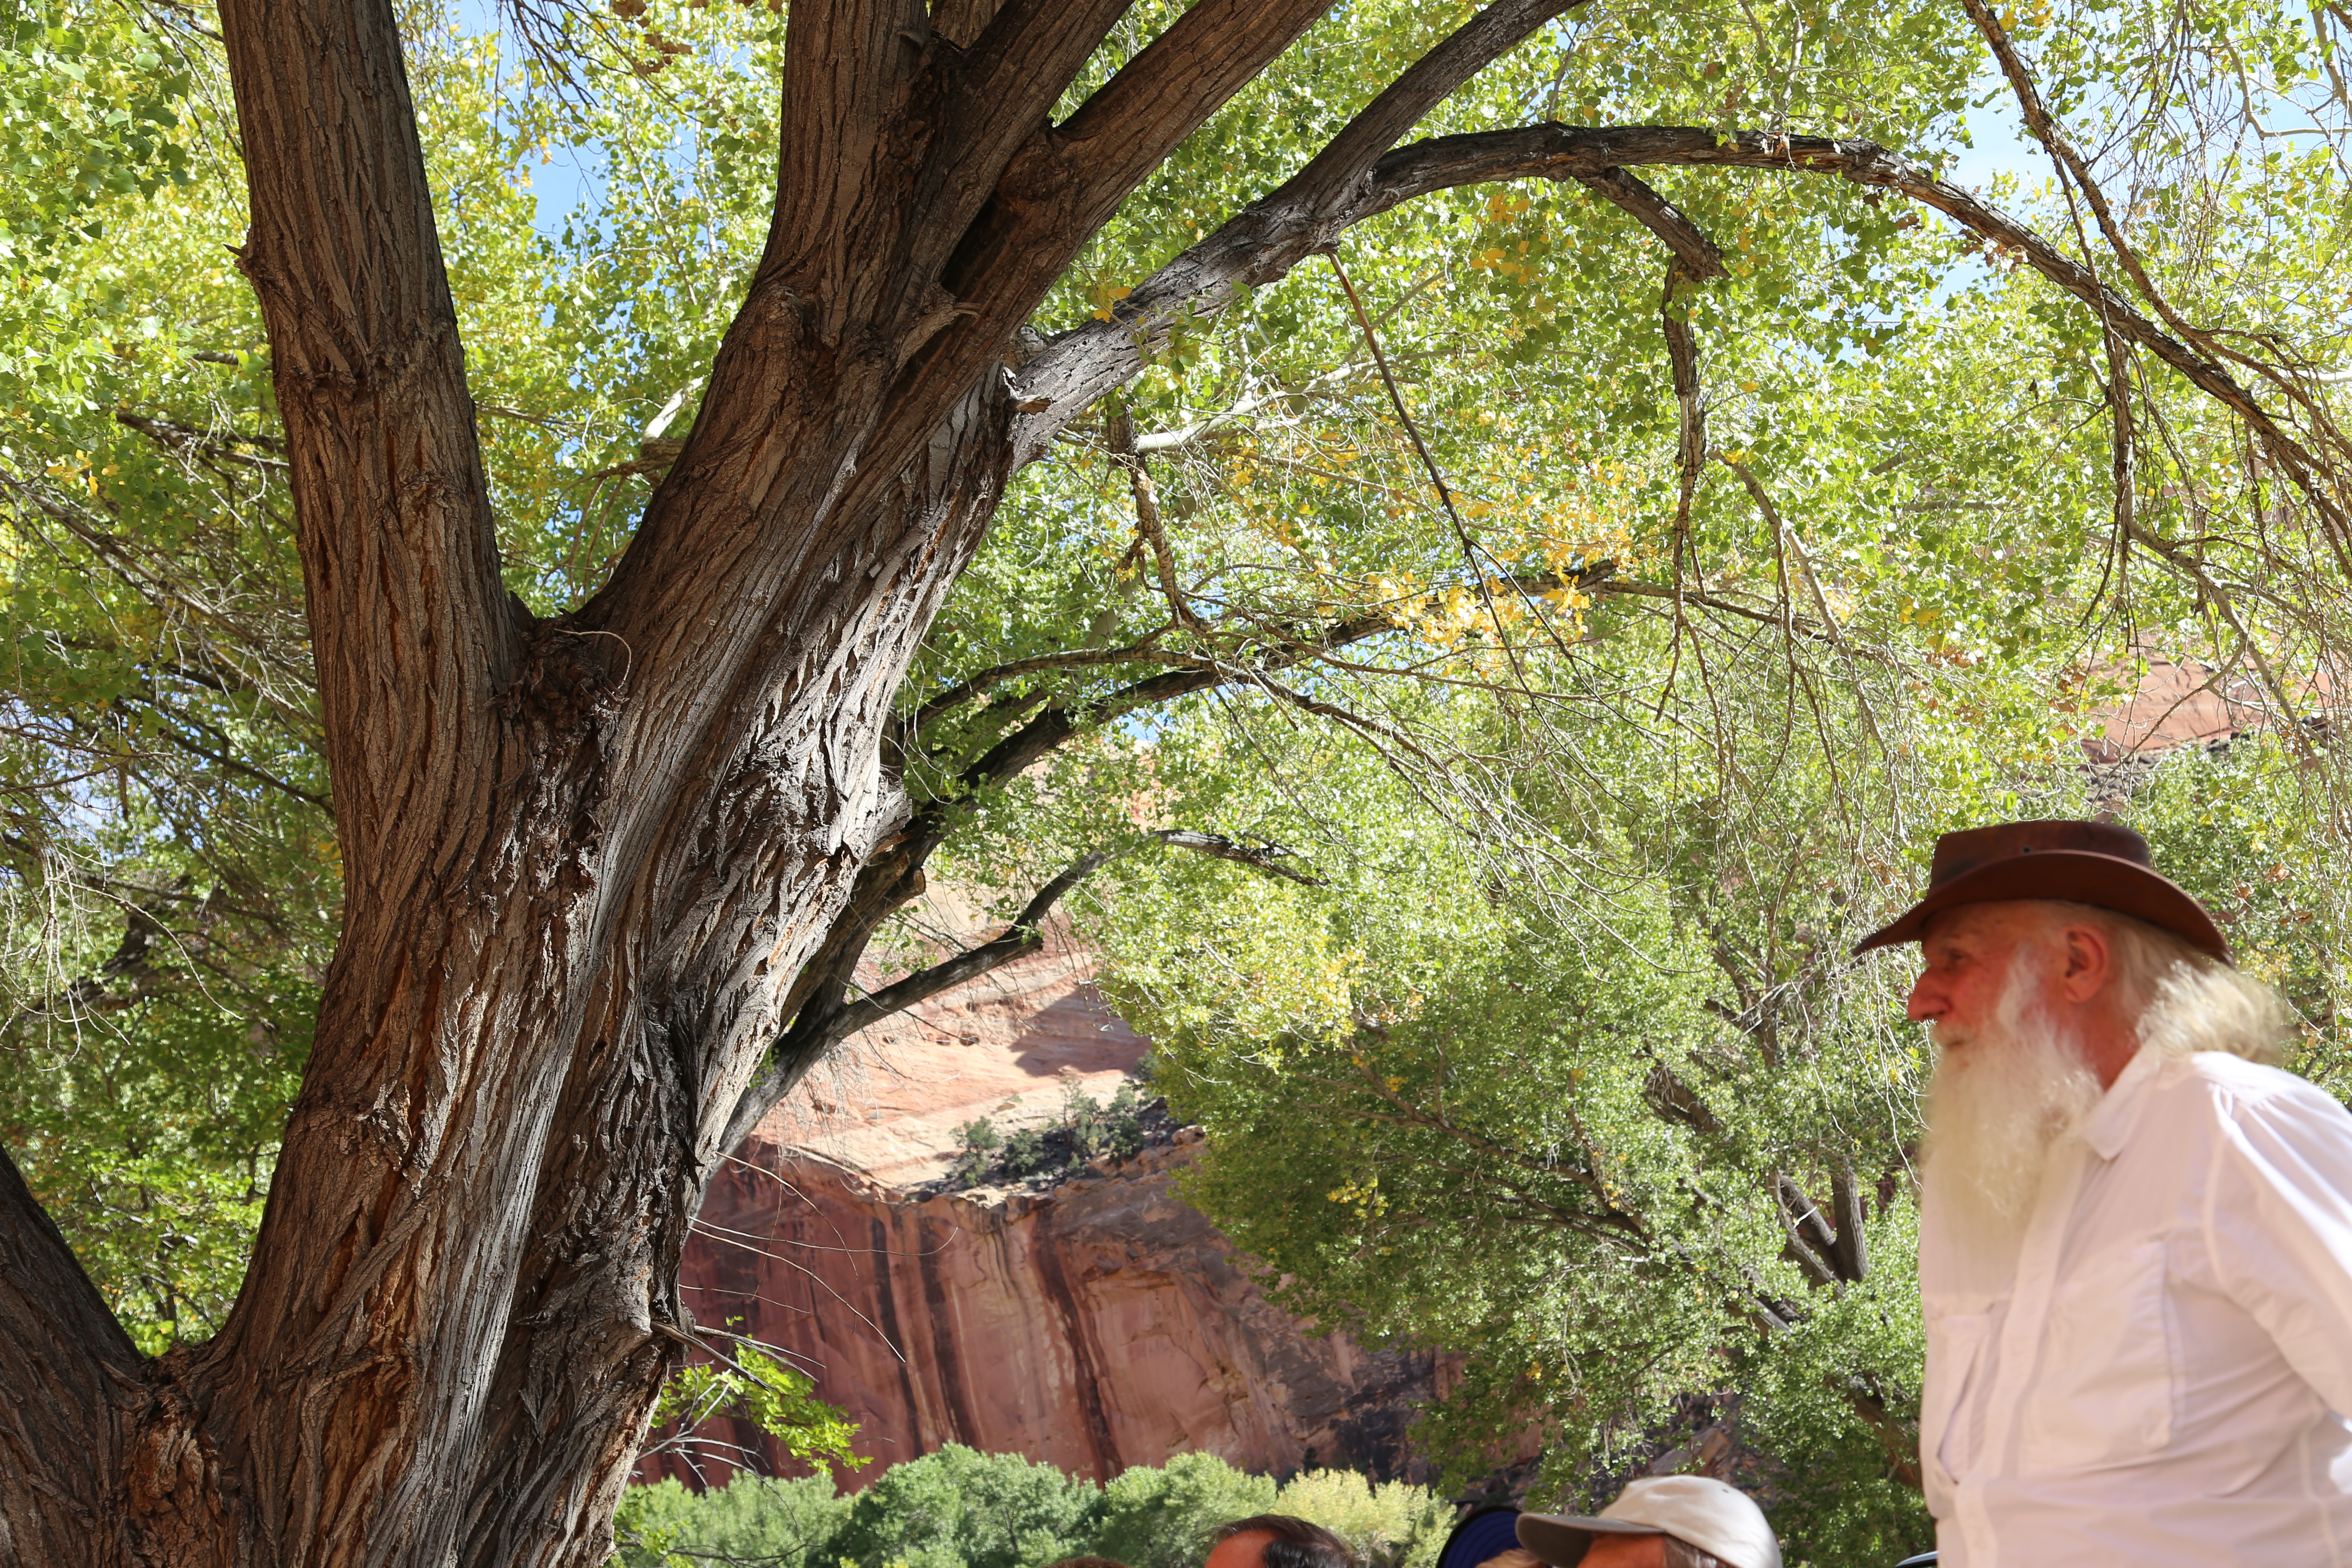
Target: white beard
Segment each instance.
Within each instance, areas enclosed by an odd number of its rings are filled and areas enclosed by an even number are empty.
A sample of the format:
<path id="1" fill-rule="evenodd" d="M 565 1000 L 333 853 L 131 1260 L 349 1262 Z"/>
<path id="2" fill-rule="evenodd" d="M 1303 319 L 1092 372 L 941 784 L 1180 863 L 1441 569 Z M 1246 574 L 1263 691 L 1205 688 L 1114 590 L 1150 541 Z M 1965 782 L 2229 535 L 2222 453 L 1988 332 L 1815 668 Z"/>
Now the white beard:
<path id="1" fill-rule="evenodd" d="M 2033 1201 L 2059 1145 L 2099 1102 L 2104 1091 L 2074 1037 L 2061 1031 L 2032 998 L 2025 950 L 2013 962 L 1993 1018 L 1972 1035 L 1962 1035 L 1939 1021 L 1933 1028 L 1939 1058 L 1925 1097 L 1924 1186 L 1940 1223 L 1963 1250 L 1984 1264 L 2012 1266 Z"/>

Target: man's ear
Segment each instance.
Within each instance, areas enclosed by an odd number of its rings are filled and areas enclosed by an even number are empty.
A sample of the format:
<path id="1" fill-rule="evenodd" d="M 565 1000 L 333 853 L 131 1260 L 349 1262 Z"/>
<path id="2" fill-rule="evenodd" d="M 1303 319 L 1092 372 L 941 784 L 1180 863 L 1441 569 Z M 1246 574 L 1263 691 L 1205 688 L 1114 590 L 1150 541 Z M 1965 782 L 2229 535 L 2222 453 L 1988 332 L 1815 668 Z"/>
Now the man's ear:
<path id="1" fill-rule="evenodd" d="M 2062 933 L 2065 954 L 2065 968 L 2059 984 L 2068 1000 L 2077 1003 L 2087 1001 L 2104 989 L 2113 976 L 2113 951 L 2106 933 L 2094 925 L 2068 925 Z"/>

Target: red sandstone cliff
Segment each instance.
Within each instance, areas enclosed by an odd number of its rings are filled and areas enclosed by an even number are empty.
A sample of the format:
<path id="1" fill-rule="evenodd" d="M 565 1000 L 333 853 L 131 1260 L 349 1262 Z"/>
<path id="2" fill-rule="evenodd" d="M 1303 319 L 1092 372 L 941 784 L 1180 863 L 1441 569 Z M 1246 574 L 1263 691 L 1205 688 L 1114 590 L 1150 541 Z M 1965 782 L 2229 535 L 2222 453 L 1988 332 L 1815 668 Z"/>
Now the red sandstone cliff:
<path id="1" fill-rule="evenodd" d="M 1316 1339 L 1265 1299 L 1213 1226 L 1173 1194 L 1169 1174 L 1191 1150 L 1167 1145 L 1037 1194 L 938 1194 L 914 1203 L 852 1170 L 759 1143 L 714 1191 L 702 1212 L 707 1236 L 689 1256 L 688 1302 L 700 1321 L 747 1319 L 743 1331 L 789 1345 L 817 1363 L 818 1394 L 861 1422 L 857 1450 L 881 1462 L 847 1484 L 949 1442 L 1023 1455 L 1099 1479 L 1189 1450 L 1210 1450 L 1247 1470 L 1286 1474 L 1309 1464 L 1337 1464 L 1388 1475 L 1401 1468 L 1402 1431 L 1431 1378 L 1430 1358 L 1361 1352 L 1339 1336 Z"/>
<path id="2" fill-rule="evenodd" d="M 957 1123 L 988 1114 L 1001 1130 L 1045 1122 L 1072 1086 L 1104 1099 L 1139 1064 L 1146 1047 L 1105 1007 L 1090 984 L 1093 955 L 1063 946 L 869 1030 L 835 1070 L 817 1075 L 769 1119 L 709 1192 L 682 1270 L 682 1299 L 696 1319 L 789 1348 L 814 1372 L 818 1394 L 861 1424 L 856 1450 L 878 1461 L 843 1481 L 852 1487 L 948 1441 L 1024 1456 L 1097 1479 L 1202 1449 L 1255 1472 L 1286 1474 L 1312 1463 L 1399 1474 L 1412 1406 L 1433 1393 L 1431 1357 L 1362 1352 L 1339 1336 L 1317 1338 L 1269 1302 L 1219 1232 L 1173 1194 L 1171 1175 L 1193 1152 L 1184 1132 L 1116 1166 L 1107 1160 L 1056 1185 L 922 1194 L 911 1190 L 944 1173 Z M 744 1423 L 731 1438 L 761 1457 L 770 1474 L 794 1468 Z M 647 1475 L 679 1468 L 676 1458 L 652 1458 Z"/>

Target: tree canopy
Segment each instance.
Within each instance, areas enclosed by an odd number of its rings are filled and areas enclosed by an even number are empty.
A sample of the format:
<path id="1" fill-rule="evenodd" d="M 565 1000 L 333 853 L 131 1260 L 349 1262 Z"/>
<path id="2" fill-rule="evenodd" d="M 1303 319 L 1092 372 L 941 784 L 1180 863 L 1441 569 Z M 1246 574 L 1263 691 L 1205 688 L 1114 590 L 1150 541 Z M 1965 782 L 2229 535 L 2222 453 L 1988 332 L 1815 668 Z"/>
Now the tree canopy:
<path id="1" fill-rule="evenodd" d="M 2346 831 L 2333 719 L 2352 544 L 2345 440 L 2347 19 L 2331 5 L 1576 5 L 1109 7 L 1058 36 L 1022 9 L 944 2 L 900 39 L 860 8 L 670 3 L 401 12 L 406 86 L 463 366 L 433 419 L 471 421 L 480 460 L 397 481 L 350 442 L 423 416 L 288 409 L 289 386 L 341 387 L 336 335 L 289 342 L 286 188 L 248 239 L 249 183 L 301 162 L 364 183 L 365 157 L 288 137 L 256 173 L 257 22 L 198 7 L 18 4 L 2 34 L 0 448 L 10 676 L 0 743 L 8 999 L 5 1144 L 140 1354 L 211 1366 L 241 1287 L 298 1099 L 342 966 L 407 949 L 370 910 L 457 910 L 450 880 L 378 874 L 426 810 L 400 769 L 460 709 L 527 736 L 480 764 L 506 824 L 628 779 L 519 886 L 624 889 L 615 825 L 783 763 L 779 713 L 824 712 L 832 826 L 780 851 L 738 795 L 643 831 L 708 871 L 599 921 L 719 933 L 633 951 L 636 981 L 482 1037 L 548 1042 L 530 1089 L 589 1145 L 704 1150 L 610 1208 L 691 1215 L 693 1177 L 847 1032 L 1026 949 L 1055 906 L 1102 938 L 1172 1100 L 1213 1131 L 1193 1194 L 1320 1320 L 1467 1352 L 1471 1376 L 1426 1439 L 1465 1463 L 1531 1420 L 1549 1434 L 1555 1493 L 1591 1487 L 1679 1392 L 1730 1392 L 1787 1476 L 1787 1526 L 1822 1554 L 1917 1538 L 1905 1470 L 1916 1373 L 1906 1157 L 1922 1047 L 1900 1024 L 1899 965 L 1843 955 L 1914 884 L 1935 831 L 2002 814 L 2114 811 L 2140 825 L 2310 1026 L 2303 1068 L 2337 1087 Z M 972 70 L 1026 37 L 1052 133 L 1050 177 L 976 100 L 925 111 L 1005 141 L 952 234 L 856 238 L 849 217 L 777 205 L 898 133 L 853 91 L 824 117 L 790 96 L 810 59 Z M 397 675 L 353 676 L 410 635 L 335 553 L 398 537 L 376 500 L 473 485 L 490 536 L 406 605 L 478 607 Z M 2086 770 L 2081 743 L 2153 660 L 2189 662 L 2243 722 L 2227 750 Z M 660 1305 L 684 1222 L 652 1225 L 650 1340 L 586 1424 L 641 1431 L 660 1367 L 694 1336 Z M 631 774 L 644 691 L 740 633 L 749 665 L 676 683 L 650 712 L 751 715 Z M 1004 890 L 1003 936 L 950 955 L 903 912 L 933 874 Z M 740 631 L 805 585 L 885 580 L 908 584 L 889 608 Z M 496 1275 L 517 1324 L 606 1289 L 571 1259 Z M 470 1024 L 375 1025 L 442 1053 L 407 1078 L 355 1044 L 333 1070 L 438 1084 Z M 2009 105 L 2027 163 L 1975 188 L 1942 177 Z M 860 244 L 954 286 L 858 303 Z M 416 963 L 462 994 L 572 996 L 562 981 Z M 819 316 L 881 358 L 758 359 Z M 680 584 L 722 558 L 722 499 L 770 532 L 696 599 Z M 416 675 L 505 616 L 499 677 Z M 850 625 L 898 627 L 905 655 L 826 662 Z M 533 1164 L 525 1201 L 604 1180 Z M 539 195 L 564 163 L 587 171 L 569 205 Z M 592 1088 L 659 1081 L 659 1111 Z"/>

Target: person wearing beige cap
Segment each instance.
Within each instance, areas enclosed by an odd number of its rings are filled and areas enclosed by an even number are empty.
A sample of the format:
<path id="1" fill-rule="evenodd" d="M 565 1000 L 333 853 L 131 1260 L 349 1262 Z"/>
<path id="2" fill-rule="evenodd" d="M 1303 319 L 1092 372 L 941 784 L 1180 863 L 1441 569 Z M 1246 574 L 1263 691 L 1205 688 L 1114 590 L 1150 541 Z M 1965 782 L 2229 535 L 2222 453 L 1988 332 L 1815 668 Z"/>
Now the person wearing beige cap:
<path id="1" fill-rule="evenodd" d="M 1540 1562 L 1559 1568 L 1782 1568 L 1779 1545 L 1759 1507 L 1742 1492 L 1721 1481 L 1697 1475 L 1636 1479 L 1597 1517 L 1520 1514 L 1516 1530 L 1521 1546 Z"/>
<path id="2" fill-rule="evenodd" d="M 2352 1563 L 2352 1116 L 2326 1092 L 2275 1066 L 2287 1019 L 2273 994 L 2231 965 L 2228 943 L 2209 911 L 2157 870 L 2142 837 L 2111 823 L 2047 821 L 2000 824 L 1939 837 L 1925 897 L 1855 951 L 1919 942 L 1922 962 L 1908 1016 L 1932 1026 L 1937 1059 L 1926 1097 L 1918 1255 L 1926 1345 L 1919 1459 L 1943 1568 L 2038 1568 L 2052 1564 L 2289 1568 Z"/>

